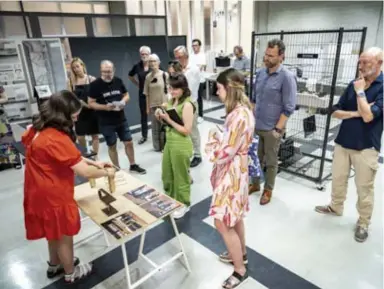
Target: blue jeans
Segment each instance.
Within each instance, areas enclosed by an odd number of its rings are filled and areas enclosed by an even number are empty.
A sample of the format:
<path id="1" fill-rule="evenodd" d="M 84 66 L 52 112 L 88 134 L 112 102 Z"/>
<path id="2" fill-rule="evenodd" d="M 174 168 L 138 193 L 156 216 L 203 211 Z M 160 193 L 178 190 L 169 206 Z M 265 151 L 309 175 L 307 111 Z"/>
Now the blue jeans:
<path id="1" fill-rule="evenodd" d="M 105 139 L 107 146 L 113 146 L 115 145 L 117 141 L 117 137 L 123 142 L 128 142 L 132 141 L 132 137 L 128 122 L 124 121 L 123 123 L 117 124 L 101 124 L 100 127 L 100 131 L 103 136 Z"/>

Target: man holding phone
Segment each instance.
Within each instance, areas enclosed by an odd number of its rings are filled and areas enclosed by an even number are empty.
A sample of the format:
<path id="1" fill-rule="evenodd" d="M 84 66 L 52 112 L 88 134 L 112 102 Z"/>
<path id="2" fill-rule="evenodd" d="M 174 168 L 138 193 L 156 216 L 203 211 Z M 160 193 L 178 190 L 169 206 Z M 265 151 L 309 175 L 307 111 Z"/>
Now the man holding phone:
<path id="1" fill-rule="evenodd" d="M 333 108 L 332 116 L 342 120 L 334 151 L 332 173 L 332 188 L 331 201 L 329 205 L 315 207 L 315 212 L 337 216 L 342 216 L 346 198 L 348 181 L 352 165 L 354 169 L 358 200 L 356 206 L 359 216 L 355 229 L 355 241 L 364 242 L 368 237 L 368 229 L 374 206 L 374 186 L 376 173 L 379 167 L 378 160 L 383 130 L 383 74 L 381 70 L 383 62 L 383 51 L 379 48 L 374 47 L 366 50 L 361 55 L 359 61 L 359 78 L 351 82 L 337 104 Z"/>
<path id="2" fill-rule="evenodd" d="M 117 145 L 117 135 L 124 144 L 126 153 L 130 163 L 130 171 L 145 175 L 146 171 L 135 163 L 134 149 L 129 125 L 126 119 L 124 111 L 125 106 L 129 100 L 129 95 L 123 82 L 120 78 L 114 76 L 115 71 L 113 63 L 108 60 L 101 61 L 101 77 L 90 84 L 90 89 L 88 101 L 88 105 L 93 109 L 97 111 L 99 122 L 100 130 L 106 141 L 110 158 L 113 164 L 117 167 L 119 167 L 119 163 L 116 143 Z"/>

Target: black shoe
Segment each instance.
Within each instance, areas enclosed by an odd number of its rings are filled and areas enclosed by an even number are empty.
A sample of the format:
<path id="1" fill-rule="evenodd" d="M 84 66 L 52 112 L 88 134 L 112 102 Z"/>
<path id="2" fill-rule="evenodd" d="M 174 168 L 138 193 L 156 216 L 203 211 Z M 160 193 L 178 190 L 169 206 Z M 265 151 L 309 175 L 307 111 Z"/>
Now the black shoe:
<path id="1" fill-rule="evenodd" d="M 198 166 L 202 161 L 203 160 L 199 157 L 194 157 L 192 161 L 191 162 L 190 167 L 193 168 Z"/>
<path id="2" fill-rule="evenodd" d="M 133 165 L 131 165 L 130 168 L 130 172 L 135 172 L 141 174 L 146 174 L 146 170 L 140 167 L 139 165 L 135 164 Z"/>
<path id="3" fill-rule="evenodd" d="M 55 265 L 57 266 L 50 265 L 49 261 L 48 263 L 47 278 L 51 279 L 63 274 L 64 274 L 64 269 L 62 265 Z M 80 262 L 79 258 L 75 257 L 74 258 L 74 266 L 76 267 Z"/>
<path id="4" fill-rule="evenodd" d="M 224 119 L 226 118 L 226 115 L 224 116 L 219 117 L 222 119 Z"/>
<path id="5" fill-rule="evenodd" d="M 361 243 L 366 241 L 366 240 L 368 237 L 368 229 L 361 226 L 357 226 L 355 230 L 355 236 L 354 236 L 356 241 Z"/>
<path id="6" fill-rule="evenodd" d="M 147 138 L 143 137 L 139 140 L 138 144 L 140 145 L 146 142 L 147 140 Z"/>

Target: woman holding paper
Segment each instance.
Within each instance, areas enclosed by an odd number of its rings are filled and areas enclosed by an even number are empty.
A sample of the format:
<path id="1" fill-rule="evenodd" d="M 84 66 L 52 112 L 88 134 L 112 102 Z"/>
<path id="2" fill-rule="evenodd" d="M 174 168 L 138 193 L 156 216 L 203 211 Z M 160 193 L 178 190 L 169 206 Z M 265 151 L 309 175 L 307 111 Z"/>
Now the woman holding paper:
<path id="1" fill-rule="evenodd" d="M 53 95 L 41 105 L 39 114 L 34 117 L 32 126 L 22 135 L 22 141 L 26 149 L 26 159 L 24 189 L 24 214 L 27 240 L 47 239 L 50 259 L 48 263 L 47 277 L 52 278 L 65 273 L 65 282 L 72 283 L 89 275 L 93 269 L 90 263 L 80 265 L 78 259 L 73 256 L 73 236 L 80 231 L 80 219 L 78 207 L 74 199 L 74 174 L 87 178 L 96 178 L 114 175 L 114 170 L 104 168 L 110 165 L 82 158 L 81 154 L 74 142 L 76 138 L 73 130 L 73 126 L 80 113 L 82 105 L 76 96 L 67 90 Z"/>
<path id="2" fill-rule="evenodd" d="M 215 226 L 222 236 L 228 251 L 221 254 L 219 258 L 222 262 L 234 264 L 234 273 L 224 281 L 223 288 L 236 288 L 249 277 L 245 266 L 248 262 L 246 251 L 243 217 L 249 209 L 248 198 L 248 167 L 249 163 L 248 152 L 253 138 L 255 123 L 254 117 L 250 107 L 250 103 L 244 92 L 244 75 L 235 69 L 231 68 L 219 74 L 217 81 L 217 93 L 220 99 L 225 105 L 227 117 L 223 129 L 216 128 L 211 130 L 209 134 L 209 139 L 206 146 L 206 151 L 210 157 L 210 161 L 214 164 L 211 176 L 211 183 L 214 190 L 209 214 L 215 218 Z"/>
<path id="3" fill-rule="evenodd" d="M 189 209 L 190 201 L 190 191 L 191 183 L 189 174 L 190 162 L 193 153 L 192 142 L 190 136 L 191 132 L 195 107 L 191 102 L 187 79 L 183 74 L 179 73 L 169 77 L 169 92 L 171 96 L 171 100 L 167 103 L 166 107 L 167 111 L 159 109 L 156 113 L 159 119 L 164 121 L 169 125 L 166 129 L 166 143 L 164 148 L 162 164 L 162 177 L 164 189 L 171 197 L 184 204 L 186 206 L 174 213 L 174 219 L 182 218 Z"/>

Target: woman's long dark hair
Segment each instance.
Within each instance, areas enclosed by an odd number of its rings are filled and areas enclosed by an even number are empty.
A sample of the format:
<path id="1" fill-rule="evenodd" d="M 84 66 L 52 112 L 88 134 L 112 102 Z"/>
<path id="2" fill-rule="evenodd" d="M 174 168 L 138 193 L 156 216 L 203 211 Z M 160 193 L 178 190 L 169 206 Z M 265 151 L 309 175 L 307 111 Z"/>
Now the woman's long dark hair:
<path id="1" fill-rule="evenodd" d="M 187 79 L 183 73 L 175 73 L 174 75 L 170 75 L 169 78 L 169 85 L 171 88 L 178 89 L 182 89 L 183 93 L 181 97 L 179 99 L 179 103 L 180 103 L 184 102 L 186 98 L 191 96 L 191 92 L 188 86 L 188 82 Z"/>
<path id="2" fill-rule="evenodd" d="M 71 92 L 67 90 L 64 90 L 54 94 L 48 99 L 41 104 L 39 110 L 40 110 L 39 114 L 35 115 L 33 118 L 33 128 L 37 130 L 37 131 L 41 131 L 47 128 L 54 128 L 67 134 L 74 142 L 76 138 L 73 128 L 74 123 L 72 118 L 73 114 L 77 113 L 82 107 L 80 102 L 76 96 Z"/>

